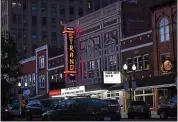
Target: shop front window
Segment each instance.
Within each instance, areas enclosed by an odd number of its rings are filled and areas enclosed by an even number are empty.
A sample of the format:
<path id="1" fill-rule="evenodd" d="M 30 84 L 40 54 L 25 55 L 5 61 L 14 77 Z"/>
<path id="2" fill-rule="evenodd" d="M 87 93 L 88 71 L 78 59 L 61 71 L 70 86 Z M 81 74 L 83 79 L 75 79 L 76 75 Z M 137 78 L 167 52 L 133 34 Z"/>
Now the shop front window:
<path id="1" fill-rule="evenodd" d="M 143 94 L 143 90 L 137 90 L 139 91 L 135 91 L 135 93 L 136 95 L 141 94 Z"/>
<path id="2" fill-rule="evenodd" d="M 136 96 L 135 99 L 136 97 L 136 101 L 143 101 L 143 96 Z"/>

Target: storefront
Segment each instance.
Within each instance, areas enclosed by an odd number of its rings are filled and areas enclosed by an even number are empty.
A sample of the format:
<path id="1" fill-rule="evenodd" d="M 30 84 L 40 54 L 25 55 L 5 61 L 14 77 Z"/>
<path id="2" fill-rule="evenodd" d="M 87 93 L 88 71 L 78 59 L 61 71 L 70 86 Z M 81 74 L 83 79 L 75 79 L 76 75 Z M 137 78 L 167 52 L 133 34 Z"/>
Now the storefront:
<path id="1" fill-rule="evenodd" d="M 153 78 L 137 81 L 136 80 L 137 86 L 137 87 L 135 91 L 133 92 L 132 96 L 132 100 L 142 100 L 147 102 L 151 106 L 151 110 L 156 112 L 160 103 L 160 102 L 165 103 L 169 101 L 171 97 L 175 95 L 176 91 L 176 86 L 175 75 L 166 75 L 164 76 L 158 76 Z M 119 84 L 121 85 L 116 85 L 110 88 L 110 90 L 118 89 L 123 90 L 123 98 L 124 112 L 127 112 L 128 105 L 130 100 L 130 96 L 129 93 L 124 91 L 124 83 Z M 162 99 L 163 98 L 165 99 Z"/>

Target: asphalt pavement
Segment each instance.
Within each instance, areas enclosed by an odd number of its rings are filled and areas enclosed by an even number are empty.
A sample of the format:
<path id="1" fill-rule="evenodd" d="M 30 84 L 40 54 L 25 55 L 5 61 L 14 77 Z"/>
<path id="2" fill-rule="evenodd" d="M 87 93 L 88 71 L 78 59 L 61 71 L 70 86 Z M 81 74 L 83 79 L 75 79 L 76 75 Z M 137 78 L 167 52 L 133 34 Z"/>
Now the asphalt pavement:
<path id="1" fill-rule="evenodd" d="M 177 121 L 177 118 L 169 118 L 165 120 L 163 120 L 159 118 L 154 118 L 146 119 L 138 118 L 130 119 L 126 118 L 122 118 L 121 121 Z M 15 121 L 28 121 L 24 118 L 15 118 Z M 33 121 L 40 121 L 42 120 L 38 118 L 34 118 Z"/>

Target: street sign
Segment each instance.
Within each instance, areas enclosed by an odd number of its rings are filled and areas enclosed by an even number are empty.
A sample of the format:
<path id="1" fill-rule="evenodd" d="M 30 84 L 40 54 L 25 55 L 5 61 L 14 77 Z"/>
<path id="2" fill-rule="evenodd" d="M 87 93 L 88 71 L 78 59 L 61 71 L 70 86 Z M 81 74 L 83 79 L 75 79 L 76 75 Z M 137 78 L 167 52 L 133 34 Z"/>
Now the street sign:
<path id="1" fill-rule="evenodd" d="M 132 81 L 132 90 L 136 90 L 136 82 L 134 81 Z"/>
<path id="2" fill-rule="evenodd" d="M 129 90 L 129 86 L 128 82 L 124 82 L 124 90 L 127 91 Z"/>

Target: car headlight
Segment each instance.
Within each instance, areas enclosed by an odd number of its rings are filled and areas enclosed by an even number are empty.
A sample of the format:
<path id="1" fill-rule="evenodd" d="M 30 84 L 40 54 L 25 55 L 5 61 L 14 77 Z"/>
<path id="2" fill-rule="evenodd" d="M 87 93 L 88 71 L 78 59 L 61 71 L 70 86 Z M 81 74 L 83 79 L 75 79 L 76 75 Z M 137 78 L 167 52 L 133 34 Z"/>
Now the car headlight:
<path id="1" fill-rule="evenodd" d="M 5 109 L 6 113 L 8 110 L 9 109 Z"/>

